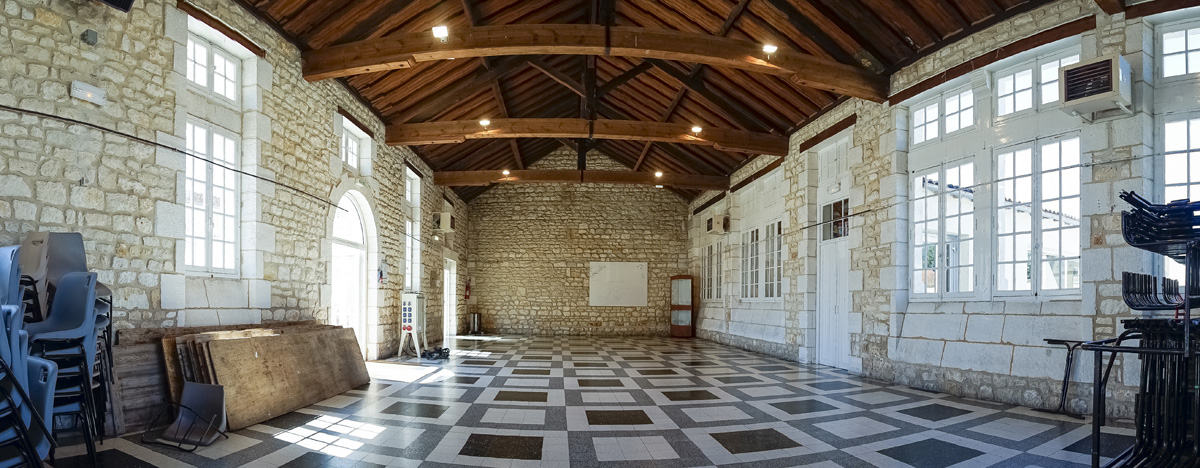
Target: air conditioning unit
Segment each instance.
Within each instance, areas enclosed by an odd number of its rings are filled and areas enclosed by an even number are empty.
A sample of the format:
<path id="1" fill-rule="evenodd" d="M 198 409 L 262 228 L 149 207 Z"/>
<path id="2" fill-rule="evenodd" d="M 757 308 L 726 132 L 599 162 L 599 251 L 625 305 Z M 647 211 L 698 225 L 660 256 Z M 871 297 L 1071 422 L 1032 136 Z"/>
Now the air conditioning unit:
<path id="1" fill-rule="evenodd" d="M 441 212 L 439 213 L 435 213 L 434 218 L 434 229 L 439 232 L 450 233 L 455 232 L 456 221 L 451 212 Z"/>
<path id="2" fill-rule="evenodd" d="M 1059 84 L 1060 95 L 1063 100 L 1062 110 L 1068 114 L 1081 116 L 1090 121 L 1096 113 L 1118 109 L 1128 114 L 1132 114 L 1131 67 L 1123 57 L 1114 55 L 1077 63 L 1060 69 Z"/>
<path id="3" fill-rule="evenodd" d="M 729 232 L 730 228 L 730 220 L 729 216 L 718 215 L 705 218 L 705 232 L 708 234 L 723 234 Z"/>

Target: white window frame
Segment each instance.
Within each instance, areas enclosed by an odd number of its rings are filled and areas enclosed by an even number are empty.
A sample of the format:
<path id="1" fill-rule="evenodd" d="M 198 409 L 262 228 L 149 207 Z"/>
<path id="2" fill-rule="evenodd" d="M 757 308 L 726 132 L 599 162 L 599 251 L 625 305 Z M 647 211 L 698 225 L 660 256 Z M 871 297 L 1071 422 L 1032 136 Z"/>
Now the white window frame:
<path id="1" fill-rule="evenodd" d="M 978 116 L 976 112 L 976 94 L 973 88 L 969 87 L 961 88 L 946 93 L 941 96 L 942 112 L 942 117 L 940 121 L 942 125 L 942 138 L 946 138 L 975 128 Z M 954 130 L 950 130 L 950 126 L 948 123 L 952 117 L 956 119 L 959 126 Z M 949 103 L 951 99 L 955 99 L 957 103 L 957 110 L 953 112 L 950 111 Z M 969 112 L 969 123 L 962 125 L 963 114 Z M 963 102 L 970 103 L 964 107 Z"/>
<path id="2" fill-rule="evenodd" d="M 1200 201 L 1200 177 L 1193 178 L 1192 173 L 1200 173 L 1200 112 L 1188 112 L 1165 116 L 1162 120 L 1162 130 L 1158 144 L 1162 151 L 1163 156 L 1158 168 L 1156 199 L 1166 203 L 1183 198 Z M 1160 272 L 1165 276 L 1182 281 L 1184 276 L 1183 264 L 1164 258 L 1160 262 Z M 1182 148 L 1169 146 L 1168 129 L 1181 124 L 1184 138 Z M 1184 170 L 1171 170 L 1168 166 L 1168 162 L 1180 157 Z M 1176 175 L 1184 173 L 1183 182 L 1168 180 L 1168 175 Z M 1182 189 L 1183 193 L 1177 193 L 1177 189 Z"/>
<path id="3" fill-rule="evenodd" d="M 977 198 L 982 193 L 978 179 L 979 167 L 972 156 L 953 161 L 941 163 L 913 175 L 910 179 L 915 191 L 918 181 L 933 176 L 938 187 L 936 193 L 911 200 L 910 247 L 913 251 L 913 256 L 910 260 L 909 292 L 914 298 L 967 299 L 977 296 L 979 292 L 979 267 L 976 255 L 979 249 L 979 211 L 984 206 L 981 199 Z M 966 239 L 950 240 L 948 235 L 950 222 L 962 222 L 967 215 L 960 209 L 950 214 L 951 198 L 954 194 L 969 191 L 976 197 L 969 221 L 971 236 Z M 968 269 L 970 276 L 970 291 L 946 291 L 951 271 Z M 949 256 L 949 245 L 970 242 L 971 246 L 967 261 L 951 266 Z M 934 292 L 919 292 L 914 289 L 916 280 L 912 277 L 918 272 L 932 272 L 934 276 Z M 934 225 L 937 235 L 931 242 L 918 244 L 917 223 Z M 935 256 L 932 269 L 918 262 L 928 247 L 933 247 Z M 951 188 L 950 171 L 962 171 L 967 164 L 971 166 L 969 180 L 960 174 L 956 177 L 959 182 Z M 926 215 L 931 207 L 936 212 L 931 218 L 927 215 L 918 221 L 918 211 L 922 207 Z"/>
<path id="4" fill-rule="evenodd" d="M 371 159 L 373 152 L 373 142 L 366 131 L 345 116 L 339 115 L 341 122 L 341 133 L 339 139 L 339 156 L 344 164 L 355 170 L 363 170 L 365 163 Z M 354 154 L 349 154 L 350 144 L 355 146 Z"/>
<path id="5" fill-rule="evenodd" d="M 760 275 L 759 267 L 761 263 L 759 252 L 761 245 L 761 233 L 760 228 L 756 227 L 742 232 L 742 292 L 741 299 L 746 300 L 759 299 Z"/>
<path id="6" fill-rule="evenodd" d="M 913 146 L 923 145 L 931 142 L 940 141 L 942 133 L 940 128 L 941 122 L 941 113 L 942 105 L 940 96 L 911 108 L 910 117 L 911 124 L 910 129 L 912 137 Z M 931 129 L 933 134 L 929 136 Z M 932 111 L 932 120 L 930 117 Z"/>
<path id="7" fill-rule="evenodd" d="M 1002 261 L 1000 257 L 1000 240 L 999 217 L 1001 208 L 1014 205 L 1002 203 L 999 198 L 1002 194 L 1000 184 L 1012 178 L 1000 179 L 1000 156 L 1006 153 L 1026 149 L 1031 149 L 1030 211 L 1040 213 L 1044 210 L 1043 189 L 1045 172 L 1074 171 L 1080 176 L 1079 186 L 1082 190 L 1083 157 L 1082 148 L 1080 150 L 1080 160 L 1073 166 L 1059 166 L 1048 171 L 1042 168 L 1043 150 L 1045 146 L 1074 139 L 1081 142 L 1078 131 L 1065 134 L 1047 137 L 994 149 L 993 156 L 994 165 L 993 176 L 995 181 L 993 190 L 991 211 L 992 227 L 991 243 L 994 254 L 986 267 L 990 269 L 992 290 L 995 297 L 1063 297 L 1076 298 L 1082 296 L 1082 280 L 1077 280 L 1080 286 L 1076 288 L 1054 289 L 1044 289 L 1042 285 L 1043 245 L 1043 234 L 1044 230 L 1061 232 L 1061 228 L 1044 228 L 1040 222 L 1031 222 L 1029 233 L 1031 237 L 1031 251 L 1028 263 L 1032 273 L 1030 290 L 1000 290 L 998 269 L 1001 263 L 1024 263 L 1018 260 L 1010 261 Z M 1083 229 L 1081 216 L 1077 234 L 1079 243 L 1080 263 L 1084 244 L 1082 236 Z M 1077 198 L 1082 206 L 1082 195 L 1075 195 L 1069 198 Z M 1061 198 L 1055 198 L 1048 201 L 1052 204 Z"/>
<path id="8" fill-rule="evenodd" d="M 722 298 L 722 242 L 716 241 L 705 247 L 704 266 L 704 298 L 707 300 L 718 300 Z"/>
<path id="9" fill-rule="evenodd" d="M 1164 82 L 1172 82 L 1194 80 L 1200 78 L 1200 71 L 1190 73 L 1189 69 L 1193 68 L 1191 64 L 1195 58 L 1195 67 L 1200 70 L 1200 20 L 1191 19 L 1183 21 L 1161 25 L 1156 28 L 1155 35 L 1155 74 Z M 1171 56 L 1183 55 L 1185 59 L 1184 64 L 1184 73 L 1178 75 L 1166 76 L 1166 35 L 1179 32 L 1183 33 L 1185 43 L 1183 52 L 1172 53 Z M 1195 31 L 1196 49 L 1191 48 L 1192 37 L 1189 37 L 1191 31 Z"/>
<path id="10" fill-rule="evenodd" d="M 1081 54 L 1079 46 L 1073 46 L 1065 49 L 1046 54 L 1034 59 L 1028 60 L 995 72 L 992 77 L 993 95 L 992 103 L 994 108 L 993 117 L 998 121 L 1036 113 L 1043 110 L 1056 108 L 1061 105 L 1061 95 L 1055 101 L 1043 103 L 1042 87 L 1050 83 L 1043 83 L 1043 73 L 1052 74 L 1056 78 L 1050 82 L 1056 82 L 1061 67 L 1078 62 Z M 1000 100 L 1007 96 L 1014 96 L 1014 109 L 1016 104 L 1016 95 L 1026 88 L 1016 89 L 1015 74 L 1029 69 L 1031 76 L 1031 87 L 1027 89 L 1031 92 L 1031 104 L 1029 108 L 1001 115 Z M 1014 77 L 1014 93 L 1001 94 L 1000 81 L 1010 75 Z M 1056 61 L 1061 64 L 1051 72 L 1042 70 L 1043 66 Z M 1060 63 L 1066 58 L 1068 63 Z"/>
<path id="11" fill-rule="evenodd" d="M 414 170 L 405 167 L 405 204 L 410 218 L 405 222 L 405 290 L 409 292 L 420 292 L 422 272 L 421 259 L 422 240 L 421 235 L 421 178 Z"/>
<path id="12" fill-rule="evenodd" d="M 191 88 L 199 90 L 210 98 L 222 101 L 237 106 L 240 101 L 242 81 L 241 74 L 242 60 L 234 54 L 193 32 L 189 32 L 185 53 L 186 69 L 185 78 Z M 233 67 L 232 80 L 233 96 L 227 96 L 215 89 L 216 68 L 214 57 L 218 57 L 230 63 Z M 194 62 L 191 57 L 191 51 L 194 45 L 206 47 L 204 73 L 205 71 L 205 84 L 198 83 L 188 76 L 193 74 L 195 70 Z"/>
<path id="13" fill-rule="evenodd" d="M 765 257 L 762 292 L 761 298 L 777 300 L 782 298 L 783 254 L 783 240 L 782 221 L 777 219 L 766 224 L 765 229 L 766 234 L 763 240 L 764 248 L 762 249 Z"/>
<path id="14" fill-rule="evenodd" d="M 192 155 L 204 157 L 204 161 L 190 155 L 185 156 L 185 167 L 205 170 L 205 180 L 200 180 L 188 176 L 188 169 L 184 170 L 185 221 L 185 233 L 183 261 L 184 269 L 188 271 L 234 276 L 238 274 L 240 262 L 240 224 L 241 220 L 240 205 L 241 198 L 240 175 L 235 171 L 240 163 L 240 138 L 234 133 L 205 121 L 190 116 L 184 125 L 202 129 L 206 132 L 204 152 L 192 152 L 185 135 L 185 141 Z M 226 167 L 227 175 L 232 181 L 232 187 L 221 187 L 233 192 L 232 209 L 232 242 L 214 240 L 215 218 L 219 214 L 214 214 L 213 209 L 214 172 L 220 169 L 217 162 L 213 161 L 214 135 L 219 135 L 233 143 L 232 160 Z M 203 236 L 189 235 L 188 225 L 195 222 L 195 208 L 187 207 L 186 194 L 186 185 L 193 182 L 204 185 L 205 207 L 203 211 L 204 216 L 205 232 Z M 234 254 L 232 268 L 217 268 L 213 266 L 214 243 L 231 244 Z M 201 265 L 188 261 L 188 255 L 192 252 L 193 242 L 202 242 L 205 250 L 205 263 Z"/>

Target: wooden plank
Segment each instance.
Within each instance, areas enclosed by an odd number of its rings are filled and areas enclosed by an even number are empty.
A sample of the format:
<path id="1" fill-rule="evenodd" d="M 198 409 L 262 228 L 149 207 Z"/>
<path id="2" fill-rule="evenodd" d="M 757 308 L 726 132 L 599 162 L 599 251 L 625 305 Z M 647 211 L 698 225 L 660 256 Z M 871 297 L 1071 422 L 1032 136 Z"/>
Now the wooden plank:
<path id="1" fill-rule="evenodd" d="M 353 331 L 347 327 L 322 330 L 210 342 L 209 346 L 217 378 L 224 386 L 229 430 L 238 430 L 310 405 L 368 383 L 370 379 Z"/>
<path id="2" fill-rule="evenodd" d="M 1200 6 L 1200 0 L 1157 0 L 1128 6 L 1126 9 L 1126 19 L 1130 20 L 1186 8 L 1188 8 Z"/>
<path id="3" fill-rule="evenodd" d="M 606 55 L 660 59 L 707 64 L 787 77 L 803 85 L 879 102 L 885 100 L 888 84 L 885 78 L 860 67 L 782 49 L 768 56 L 757 43 L 702 34 L 621 26 L 608 28 L 600 25 L 552 24 L 514 25 L 484 26 L 455 31 L 443 42 L 426 32 L 402 34 L 328 47 L 304 53 L 304 76 L 310 81 L 405 68 L 417 62 L 458 58 L 516 55 Z"/>
<path id="4" fill-rule="evenodd" d="M 665 173 L 660 178 L 649 172 L 588 170 L 523 170 L 511 171 L 507 176 L 499 171 L 444 171 L 435 173 L 435 184 L 442 186 L 481 186 L 504 183 L 514 184 L 525 183 L 594 183 L 660 185 L 678 188 L 691 188 L 705 190 L 726 190 L 729 186 L 729 178 L 724 176 L 708 176 L 702 175 Z"/>
<path id="5" fill-rule="evenodd" d="M 671 76 L 696 93 L 700 95 L 713 104 L 720 111 L 732 120 L 749 129 L 766 132 L 773 130 L 774 126 L 748 110 L 740 104 L 715 88 L 709 87 L 699 75 L 692 75 L 672 64 L 665 61 L 650 59 L 651 63 Z"/>
<path id="6" fill-rule="evenodd" d="M 1125 11 L 1124 0 L 1095 0 L 1096 4 L 1108 15 L 1114 15 Z"/>
<path id="7" fill-rule="evenodd" d="M 715 128 L 704 128 L 698 133 L 692 133 L 690 124 L 620 120 L 550 119 L 495 119 L 485 128 L 477 121 L 457 121 L 391 125 L 387 127 L 386 141 L 390 145 L 420 145 L 461 143 L 469 139 L 524 138 L 577 138 L 651 141 L 711 146 L 719 150 L 757 154 L 786 155 L 788 150 L 788 138 L 781 135 Z"/>
<path id="8" fill-rule="evenodd" d="M 972 71 L 979 69 L 1003 59 L 1059 40 L 1087 32 L 1096 28 L 1096 17 L 1091 15 L 1052 28 L 975 57 L 967 62 L 950 68 L 942 73 L 918 83 L 891 96 L 887 101 L 893 105 L 898 104 L 951 80 L 963 76 Z"/>
<path id="9" fill-rule="evenodd" d="M 857 114 L 853 114 L 829 127 L 801 143 L 796 148 L 795 153 L 799 154 L 810 150 L 823 142 L 849 128 L 855 124 L 857 120 Z M 758 179 L 766 175 L 782 164 L 784 158 L 780 158 L 734 185 L 730 188 L 729 192 L 733 193 L 748 185 Z"/>
<path id="10" fill-rule="evenodd" d="M 727 192 L 721 192 L 698 207 L 692 212 L 693 216 L 698 215 L 705 210 L 710 207 L 714 205 L 725 198 Z"/>
<path id="11" fill-rule="evenodd" d="M 265 49 L 259 46 L 236 30 L 197 7 L 183 0 L 178 0 L 176 6 L 180 10 L 186 13 L 190 16 L 207 25 L 233 40 L 247 49 L 252 53 L 260 57 L 265 57 L 266 53 Z"/>

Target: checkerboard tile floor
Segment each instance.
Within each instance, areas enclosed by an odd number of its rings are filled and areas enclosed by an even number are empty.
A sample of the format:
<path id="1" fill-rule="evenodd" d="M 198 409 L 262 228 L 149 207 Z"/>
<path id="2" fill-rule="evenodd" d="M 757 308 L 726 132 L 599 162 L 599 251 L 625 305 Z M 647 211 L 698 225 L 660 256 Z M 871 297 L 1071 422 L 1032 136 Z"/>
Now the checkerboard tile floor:
<path id="1" fill-rule="evenodd" d="M 763 466 L 964 468 L 971 467 L 1039 468 L 1086 467 L 1090 433 L 1084 422 L 1014 406 L 976 401 L 863 379 L 832 368 L 788 362 L 705 341 L 640 338 L 522 337 L 459 339 L 454 358 L 447 362 L 400 359 L 370 365 L 399 380 L 374 379 L 370 384 L 297 411 L 236 432 L 212 446 L 189 453 L 138 444 L 138 435 L 106 440 L 99 455 L 103 466 L 293 467 L 468 466 L 510 467 Z M 1132 430 L 1106 427 L 1102 454 L 1114 457 L 1132 442 Z M 60 448 L 56 467 L 89 466 L 81 446 Z"/>

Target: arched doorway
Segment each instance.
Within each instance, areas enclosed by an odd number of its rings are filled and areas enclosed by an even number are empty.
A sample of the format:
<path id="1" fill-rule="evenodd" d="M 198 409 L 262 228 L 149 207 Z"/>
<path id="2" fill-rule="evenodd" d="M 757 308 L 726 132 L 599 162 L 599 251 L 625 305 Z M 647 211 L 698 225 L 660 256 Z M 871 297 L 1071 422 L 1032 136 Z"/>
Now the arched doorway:
<path id="1" fill-rule="evenodd" d="M 367 317 L 368 295 L 368 232 L 358 202 L 348 192 L 340 200 L 334 218 L 332 242 L 331 303 L 329 323 L 353 329 L 364 357 L 368 356 L 367 347 L 369 341 Z"/>

